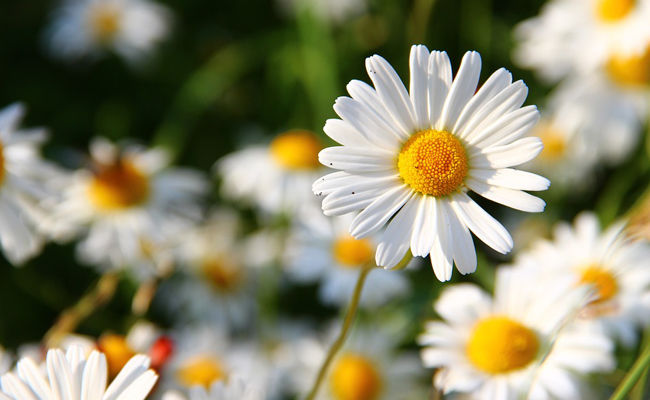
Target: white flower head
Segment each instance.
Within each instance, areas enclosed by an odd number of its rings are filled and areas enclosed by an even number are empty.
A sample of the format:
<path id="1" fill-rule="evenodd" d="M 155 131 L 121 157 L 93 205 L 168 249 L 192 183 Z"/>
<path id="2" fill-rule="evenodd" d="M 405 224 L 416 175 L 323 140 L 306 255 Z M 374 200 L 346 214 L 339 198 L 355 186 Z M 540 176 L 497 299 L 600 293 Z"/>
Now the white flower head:
<path id="1" fill-rule="evenodd" d="M 120 148 L 104 139 L 96 139 L 91 144 L 91 169 L 81 169 L 74 173 L 61 201 L 53 206 L 53 223 L 50 229 L 52 236 L 64 240 L 76 234 L 85 235 L 77 248 L 79 258 L 84 262 L 106 268 L 121 268 L 130 267 L 137 277 L 146 278 L 154 274 L 166 273 L 171 264 L 168 248 L 181 234 L 191 227 L 201 214 L 200 198 L 207 190 L 207 183 L 201 173 L 190 169 L 168 168 L 168 154 L 159 149 L 146 149 L 133 145 Z"/>
<path id="2" fill-rule="evenodd" d="M 31 358 L 24 358 L 17 362 L 16 372 L 10 372 L 3 375 L 0 379 L 0 400 L 23 400 L 27 399 L 40 400 L 56 399 L 65 400 L 111 400 L 119 398 L 133 400 L 142 400 L 146 398 L 156 382 L 158 377 L 156 373 L 149 368 L 149 360 L 147 356 L 137 355 L 130 359 L 124 367 L 107 387 L 108 368 L 105 355 L 97 351 L 92 351 L 89 355 L 81 348 L 73 346 L 65 353 L 59 349 L 52 349 L 48 351 L 45 363 L 45 368 L 41 369 Z"/>
<path id="3" fill-rule="evenodd" d="M 454 392 L 465 393 L 471 399 L 510 399 L 522 397 L 540 399 L 563 398 L 580 398 L 581 373 L 608 371 L 614 367 L 611 342 L 600 330 L 567 327 L 587 298 L 587 292 L 576 287 L 570 279 L 556 279 L 535 269 L 519 268 L 500 268 L 497 273 L 494 299 L 473 284 L 457 284 L 445 289 L 435 304 L 435 309 L 444 321 L 429 321 L 418 341 L 425 346 L 421 354 L 424 366 L 440 368 L 435 377 L 434 384 L 445 393 Z"/>
<path id="4" fill-rule="evenodd" d="M 139 62 L 150 53 L 153 47 L 168 34 L 171 14 L 166 7 L 149 0 L 64 0 L 54 14 L 52 22 L 47 33 L 47 39 L 50 51 L 54 56 L 64 59 L 74 60 L 87 56 L 97 56 L 110 49 L 131 62 Z"/>
<path id="5" fill-rule="evenodd" d="M 611 62 L 613 56 L 638 56 L 648 49 L 650 42 L 650 26 L 647 22 L 650 17 L 650 1 L 644 0 L 553 0 L 545 5 L 540 15 L 520 24 L 515 31 L 519 44 L 514 54 L 514 58 L 520 65 L 534 69 L 544 78 L 554 81 L 573 73 L 587 72 Z"/>
<path id="6" fill-rule="evenodd" d="M 46 139 L 45 129 L 19 129 L 19 125 L 25 113 L 25 108 L 20 104 L 16 103 L 0 110 L 0 245 L 5 256 L 12 264 L 21 264 L 42 250 L 43 238 L 39 231 L 46 218 L 46 210 L 39 204 L 46 198 L 57 194 L 57 185 L 63 178 L 64 174 L 54 165 L 44 160 L 40 154 L 40 147 Z"/>
<path id="7" fill-rule="evenodd" d="M 353 217 L 345 216 L 328 218 L 316 209 L 311 218 L 306 218 L 297 225 L 289 239 L 285 253 L 286 271 L 290 278 L 299 282 L 315 282 L 320 281 L 319 296 L 324 303 L 342 306 L 347 304 L 353 293 L 359 274 L 363 268 L 374 266 L 374 257 L 376 246 L 374 238 L 354 239 L 347 230 Z M 405 294 L 410 289 L 407 277 L 398 271 L 386 271 L 375 269 L 369 273 L 365 287 L 361 295 L 360 306 L 370 308 L 377 307 L 389 300 Z"/>
<path id="8" fill-rule="evenodd" d="M 559 278 L 570 277 L 574 282 L 592 287 L 594 291 L 592 302 L 585 307 L 580 315 L 583 319 L 592 320 L 601 325 L 609 335 L 619 339 L 627 346 L 633 345 L 636 339 L 638 327 L 646 326 L 650 321 L 650 271 L 647 266 L 650 255 L 650 244 L 646 241 L 632 241 L 622 233 L 622 223 L 613 225 L 602 233 L 596 215 L 584 212 L 577 217 L 573 227 L 565 223 L 558 224 L 552 241 L 543 240 L 535 243 L 531 249 L 518 257 L 517 264 L 543 269 Z"/>
<path id="9" fill-rule="evenodd" d="M 216 170 L 223 180 L 221 190 L 224 197 L 240 201 L 243 200 L 269 214 L 287 213 L 294 216 L 309 207 L 317 207 L 309 189 L 314 179 L 320 175 L 322 168 L 318 161 L 318 152 L 324 147 L 314 133 L 302 130 L 293 130 L 278 135 L 267 145 L 249 147 L 226 156 L 215 164 Z"/>
<path id="10" fill-rule="evenodd" d="M 454 80 L 448 55 L 443 52 L 429 52 L 425 46 L 412 46 L 410 62 L 411 79 L 409 93 L 389 63 L 378 55 L 366 59 L 366 68 L 375 88 L 359 81 L 352 81 L 347 85 L 351 97 L 339 97 L 333 107 L 342 119 L 328 120 L 324 128 L 326 134 L 343 145 L 322 150 L 318 156 L 323 164 L 340 171 L 321 177 L 313 186 L 314 193 L 324 196 L 322 207 L 326 215 L 340 215 L 358 211 L 350 226 L 350 234 L 357 239 L 385 230 L 380 234 L 376 255 L 377 266 L 393 267 L 402 260 L 409 248 L 414 256 L 430 256 L 436 277 L 443 282 L 451 278 L 453 263 L 464 275 L 476 269 L 476 255 L 470 232 L 497 251 L 506 254 L 513 246 L 512 238 L 503 226 L 467 195 L 470 190 L 488 199 L 523 211 L 541 212 L 546 203 L 523 190 L 546 190 L 550 182 L 543 177 L 511 168 L 534 158 L 543 148 L 540 138 L 524 137 L 539 118 L 536 106 L 521 107 L 528 93 L 523 81 L 512 82 L 511 73 L 500 68 L 477 90 L 481 66 L 480 55 L 474 51 L 466 53 Z"/>

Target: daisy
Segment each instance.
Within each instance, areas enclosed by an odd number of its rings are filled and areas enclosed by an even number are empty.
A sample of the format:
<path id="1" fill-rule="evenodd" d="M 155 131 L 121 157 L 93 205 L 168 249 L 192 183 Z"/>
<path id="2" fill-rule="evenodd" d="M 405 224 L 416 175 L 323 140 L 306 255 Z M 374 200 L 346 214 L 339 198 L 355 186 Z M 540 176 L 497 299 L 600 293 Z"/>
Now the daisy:
<path id="1" fill-rule="evenodd" d="M 222 193 L 224 197 L 239 201 L 244 200 L 270 214 L 288 213 L 293 216 L 309 206 L 313 206 L 315 202 L 309 190 L 314 179 L 319 176 L 322 168 L 318 161 L 318 153 L 323 147 L 318 138 L 312 132 L 301 130 L 294 130 L 277 135 L 268 145 L 249 147 L 226 156 L 217 162 L 216 169 L 222 180 Z"/>
<path id="2" fill-rule="evenodd" d="M 71 178 L 62 200 L 53 206 L 53 222 L 48 229 L 53 236 L 61 240 L 80 234 L 84 236 L 77 248 L 77 254 L 82 262 L 108 269 L 130 267 L 142 279 L 169 272 L 171 255 L 166 250 L 180 234 L 190 228 L 200 215 L 199 199 L 207 190 L 207 183 L 199 172 L 187 169 L 167 168 L 169 162 L 167 154 L 161 150 L 144 148 L 132 145 L 120 148 L 104 139 L 96 139 L 90 144 L 91 168 L 76 171 Z"/>
<path id="3" fill-rule="evenodd" d="M 320 282 L 319 297 L 325 304 L 342 306 L 346 305 L 353 294 L 360 270 L 374 265 L 375 241 L 371 238 L 354 239 L 347 230 L 352 218 L 348 216 L 327 218 L 319 212 L 313 214 L 313 218 L 305 218 L 287 241 L 286 260 L 286 271 L 291 278 L 299 282 Z M 360 302 L 361 307 L 374 308 L 392 299 L 405 294 L 409 288 L 407 277 L 395 271 L 382 271 L 375 269 L 367 276 L 367 286 L 373 290 L 362 290 Z"/>
<path id="4" fill-rule="evenodd" d="M 551 80 L 557 80 L 571 73 L 589 71 L 606 64 L 614 53 L 625 57 L 638 56 L 645 51 L 650 40 L 650 26 L 646 23 L 650 17 L 650 0 L 553 0 L 545 5 L 540 15 L 524 22 L 515 29 L 515 35 L 519 42 L 513 57 L 522 66 L 534 69 L 544 78 Z"/>
<path id="5" fill-rule="evenodd" d="M 593 329 L 561 328 L 570 322 L 585 299 L 586 292 L 576 287 L 570 279 L 551 279 L 535 270 L 520 268 L 500 268 L 497 273 L 494 299 L 474 284 L 456 284 L 444 290 L 435 304 L 435 309 L 444 321 L 429 321 L 418 341 L 424 348 L 421 353 L 424 366 L 439 368 L 434 378 L 434 385 L 445 393 L 453 392 L 466 393 L 471 399 L 558 398 L 583 398 L 579 391 L 583 374 L 611 370 L 615 365 L 612 353 L 613 345 L 603 333 Z"/>
<path id="6" fill-rule="evenodd" d="M 0 111 L 0 245 L 5 257 L 13 264 L 21 264 L 41 251 L 43 240 L 39 227 L 46 210 L 39 205 L 43 199 L 56 195 L 58 185 L 62 180 L 64 175 L 57 167 L 43 159 L 40 154 L 40 147 L 45 141 L 47 136 L 44 129 L 19 129 L 19 125 L 25 113 L 24 105 L 14 103 Z"/>
<path id="7" fill-rule="evenodd" d="M 576 283 L 594 286 L 596 295 L 580 314 L 583 319 L 592 320 L 601 325 L 609 335 L 622 341 L 624 345 L 631 346 L 636 342 L 637 328 L 647 326 L 650 322 L 650 271 L 647 266 L 650 255 L 650 244 L 646 241 L 631 241 L 622 234 L 622 224 L 615 224 L 602 233 L 596 216 L 590 213 L 583 213 L 577 217 L 573 227 L 561 222 L 556 228 L 553 241 L 540 240 L 528 251 L 519 256 L 516 264 L 534 266 L 554 273 L 558 276 L 568 276 Z"/>
<path id="8" fill-rule="evenodd" d="M 453 262 L 463 275 L 476 269 L 476 256 L 470 232 L 500 253 L 507 253 L 513 246 L 512 238 L 505 228 L 467 195 L 470 190 L 486 198 L 523 211 L 541 212 L 546 203 L 522 190 L 545 190 L 549 185 L 548 179 L 511 168 L 534 158 L 542 149 L 541 139 L 524 136 L 539 118 L 536 106 L 521 107 L 527 95 L 527 87 L 520 81 L 512 83 L 511 74 L 504 69 L 498 70 L 476 91 L 481 67 L 480 55 L 475 52 L 466 52 L 456 77 L 452 80 L 450 60 L 444 52 L 429 52 L 425 46 L 412 46 L 410 60 L 411 72 L 410 95 L 392 67 L 378 55 L 367 58 L 366 66 L 375 89 L 360 81 L 351 81 L 347 87 L 351 97 L 339 97 L 333 107 L 342 119 L 328 120 L 323 130 L 343 146 L 331 147 L 320 152 L 319 159 L 324 165 L 341 171 L 324 176 L 313 184 L 314 193 L 324 196 L 322 207 L 326 215 L 339 215 L 359 211 L 350 226 L 350 234 L 358 239 L 374 234 L 386 226 L 379 238 L 376 255 L 376 264 L 388 268 L 398 264 L 409 248 L 414 256 L 431 255 L 431 262 L 437 278 L 442 281 L 451 279 Z"/>
<path id="9" fill-rule="evenodd" d="M 175 276 L 162 284 L 160 288 L 159 300 L 179 322 L 190 322 L 207 321 L 222 326 L 241 328 L 251 322 L 255 310 L 254 271 L 248 267 L 247 248 L 241 234 L 240 221 L 235 213 L 226 209 L 216 209 L 211 212 L 204 222 L 186 233 L 177 249 L 178 257 L 185 273 L 181 276 Z"/>
<path id="10" fill-rule="evenodd" d="M 315 399 L 348 400 L 412 400 L 425 398 L 425 391 L 419 382 L 423 372 L 416 355 L 406 351 L 397 351 L 398 338 L 384 330 L 362 328 L 352 332 L 345 346 L 334 360 L 325 379 L 323 389 Z M 310 388 L 328 349 L 323 342 L 314 337 L 307 337 L 293 342 L 294 364 L 290 377 L 296 390 L 301 393 L 307 392 Z"/>
<path id="11" fill-rule="evenodd" d="M 64 59 L 76 60 L 86 56 L 98 56 L 109 49 L 131 62 L 139 61 L 151 52 L 152 48 L 168 34 L 171 14 L 167 8 L 157 3 L 147 0 L 64 0 L 54 14 L 46 38 L 51 52 L 54 56 Z"/>
<path id="12" fill-rule="evenodd" d="M 0 400 L 24 400 L 28 399 L 41 400 L 57 398 L 63 400 L 77 400 L 81 399 L 94 400 L 124 399 L 135 400 L 145 399 L 153 387 L 158 377 L 155 372 L 149 369 L 149 359 L 142 355 L 133 356 L 107 388 L 107 364 L 105 356 L 101 352 L 94 351 L 85 356 L 83 349 L 76 347 L 72 347 L 65 353 L 59 349 L 48 350 L 46 361 L 46 368 L 42 369 L 30 358 L 23 358 L 17 363 L 16 372 L 5 373 L 0 379 Z"/>
<path id="13" fill-rule="evenodd" d="M 260 391 L 245 383 L 241 378 L 236 377 L 230 379 L 227 383 L 222 381 L 216 382 L 211 385 L 209 389 L 200 386 L 196 386 L 188 390 L 188 396 L 176 391 L 168 391 L 163 395 L 162 400 L 259 400 L 264 399 Z"/>

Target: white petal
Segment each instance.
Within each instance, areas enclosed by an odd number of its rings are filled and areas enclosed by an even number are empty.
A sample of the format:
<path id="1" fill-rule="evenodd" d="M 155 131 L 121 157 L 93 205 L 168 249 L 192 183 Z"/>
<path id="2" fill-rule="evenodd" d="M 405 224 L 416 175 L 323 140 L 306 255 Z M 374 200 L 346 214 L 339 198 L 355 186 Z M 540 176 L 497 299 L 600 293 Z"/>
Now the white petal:
<path id="1" fill-rule="evenodd" d="M 540 116 L 536 106 L 528 106 L 515 110 L 496 119 L 489 125 L 483 125 L 470 133 L 467 139 L 468 143 L 477 147 L 484 148 L 495 145 L 501 145 L 509 143 L 523 136 L 530 131 L 535 124 L 539 121 Z"/>
<path id="2" fill-rule="evenodd" d="M 432 248 L 434 239 L 437 233 L 437 223 L 435 219 L 435 198 L 431 196 L 417 196 L 419 197 L 417 213 L 413 223 L 413 230 L 410 243 L 412 254 L 416 256 L 426 257 Z"/>
<path id="3" fill-rule="evenodd" d="M 453 256 L 456 266 L 460 273 L 464 275 L 476 271 L 477 263 L 476 253 L 471 235 L 466 225 L 459 220 L 455 212 L 449 203 L 443 201 L 443 206 L 445 207 L 448 220 L 450 224 L 451 238 L 451 244 L 453 252 Z"/>
<path id="4" fill-rule="evenodd" d="M 401 134 L 402 129 L 390 116 L 390 112 L 385 107 L 382 101 L 374 88 L 362 81 L 356 80 L 350 81 L 346 87 L 352 98 L 367 106 L 372 111 L 374 116 L 380 119 L 387 129 L 394 133 L 395 136 L 401 139 L 405 136 L 410 132 L 404 132 Z"/>
<path id="5" fill-rule="evenodd" d="M 121 393 L 126 390 L 129 386 L 148 370 L 150 361 L 148 357 L 143 355 L 136 355 L 130 359 L 111 383 L 107 389 L 103 399 L 101 400 L 117 400 Z"/>
<path id="6" fill-rule="evenodd" d="M 104 354 L 93 350 L 89 357 L 85 367 L 82 379 L 81 396 L 81 400 L 97 400 L 103 398 L 107 383 L 107 362 Z"/>
<path id="7" fill-rule="evenodd" d="M 364 209 L 386 191 L 384 190 L 372 190 L 358 193 L 356 192 L 352 193 L 347 191 L 343 192 L 337 191 L 332 193 L 325 198 L 322 203 L 322 207 L 324 214 L 328 216 L 343 215 L 352 212 Z"/>
<path id="8" fill-rule="evenodd" d="M 540 153 L 543 148 L 543 144 L 540 138 L 534 137 L 527 137 L 515 141 L 507 145 L 493 146 L 484 150 L 482 154 L 470 155 L 470 165 L 474 168 L 487 168 L 498 169 L 516 166 L 529 161 L 535 158 Z"/>
<path id="9" fill-rule="evenodd" d="M 386 268 L 391 268 L 398 264 L 403 258 L 406 252 L 410 247 L 408 238 L 410 237 L 416 215 L 418 200 L 416 195 L 404 204 L 404 206 L 392 219 L 383 233 L 380 241 L 377 247 L 376 258 L 377 265 Z"/>
<path id="10" fill-rule="evenodd" d="M 3 374 L 0 380 L 2 391 L 10 395 L 17 400 L 53 400 L 53 397 L 46 397 L 42 398 L 36 396 L 24 382 L 17 377 L 11 372 Z"/>
<path id="11" fill-rule="evenodd" d="M 347 146 L 366 146 L 370 144 L 366 137 L 348 123 L 339 119 L 328 119 L 323 129 L 327 135 L 338 143 Z"/>
<path id="12" fill-rule="evenodd" d="M 17 370 L 18 374 L 23 381 L 27 382 L 32 389 L 38 396 L 39 398 L 44 399 L 51 398 L 53 395 L 49 386 L 41 371 L 31 358 L 26 357 L 17 362 Z"/>
<path id="13" fill-rule="evenodd" d="M 157 374 L 152 370 L 148 370 L 140 375 L 122 391 L 116 400 L 144 400 L 155 384 L 158 378 Z"/>
<path id="14" fill-rule="evenodd" d="M 540 191 L 548 189 L 550 185 L 550 181 L 543 177 L 529 172 L 507 168 L 501 169 L 471 169 L 469 175 L 470 177 L 487 184 L 512 189 L 519 190 Z"/>
<path id="15" fill-rule="evenodd" d="M 465 180 L 469 188 L 478 194 L 488 199 L 510 207 L 516 209 L 527 212 L 542 212 L 545 206 L 545 202 L 539 198 L 522 191 L 505 188 L 497 186 L 493 186 L 470 178 L 470 179 Z"/>
<path id="16" fill-rule="evenodd" d="M 461 222 L 465 224 L 479 239 L 495 250 L 503 254 L 509 253 L 513 246 L 513 242 L 512 238 L 506 229 L 495 219 L 486 212 L 465 193 L 459 193 L 454 195 L 451 204 Z"/>
<path id="17" fill-rule="evenodd" d="M 73 399 L 75 391 L 73 385 L 72 372 L 64 354 L 60 349 L 54 349 L 48 351 L 46 358 L 47 371 L 53 394 L 60 399 Z"/>
<path id="18" fill-rule="evenodd" d="M 378 230 L 396 213 L 413 194 L 413 191 L 409 189 L 405 184 L 391 189 L 384 193 L 355 217 L 350 226 L 350 232 L 353 237 L 358 238 L 364 237 Z"/>
<path id="19" fill-rule="evenodd" d="M 481 59 L 479 53 L 475 52 L 467 52 L 463 58 L 457 74 L 451 86 L 441 113 L 440 122 L 441 129 L 451 131 L 464 107 L 474 94 L 478 83 L 481 67 Z"/>
<path id="20" fill-rule="evenodd" d="M 409 92 L 415 115 L 416 125 L 417 130 L 425 129 L 429 127 L 429 119 L 428 114 L 429 110 L 428 97 L 428 71 L 429 57 L 430 53 L 426 46 L 420 45 L 415 45 L 411 47 L 410 60 L 410 73 L 411 75 Z"/>
<path id="21" fill-rule="evenodd" d="M 410 99 L 406 90 L 401 80 L 390 64 L 381 56 L 375 55 L 366 59 L 366 68 L 369 76 L 372 80 L 378 94 L 387 110 L 397 125 L 401 127 L 404 138 L 408 138 L 408 133 L 413 131 L 415 127 L 414 113 Z"/>
<path id="22" fill-rule="evenodd" d="M 317 196 L 326 195 L 335 191 L 362 191 L 383 186 L 384 183 L 391 182 L 399 182 L 399 175 L 395 174 L 379 173 L 353 174 L 343 171 L 339 171 L 324 176 L 315 181 L 312 186 L 312 190 Z"/>
<path id="23" fill-rule="evenodd" d="M 324 165 L 330 168 L 355 172 L 365 172 L 388 171 L 395 169 L 394 154 L 381 149 L 344 146 L 334 146 L 323 149 L 319 153 L 319 161 Z"/>
<path id="24" fill-rule="evenodd" d="M 390 150 L 398 148 L 399 141 L 394 132 L 390 130 L 382 123 L 381 119 L 377 118 L 372 110 L 362 103 L 348 97 L 340 97 L 335 100 L 334 109 L 339 116 L 364 136 L 366 140 L 381 148 Z"/>
<path id="25" fill-rule="evenodd" d="M 450 225 L 447 216 L 447 210 L 442 207 L 440 203 L 447 201 L 435 198 L 434 206 L 434 216 L 437 226 L 437 236 L 434 237 L 433 245 L 430 251 L 430 259 L 433 270 L 437 279 L 442 282 L 450 280 L 452 275 L 453 265 L 452 251 L 450 243 L 451 236 Z"/>
<path id="26" fill-rule="evenodd" d="M 443 128 L 439 124 L 441 112 L 452 83 L 452 72 L 450 60 L 446 52 L 433 51 L 429 58 L 428 73 L 429 77 L 428 84 L 428 98 L 429 108 L 428 112 L 429 120 L 429 124 L 439 130 Z"/>

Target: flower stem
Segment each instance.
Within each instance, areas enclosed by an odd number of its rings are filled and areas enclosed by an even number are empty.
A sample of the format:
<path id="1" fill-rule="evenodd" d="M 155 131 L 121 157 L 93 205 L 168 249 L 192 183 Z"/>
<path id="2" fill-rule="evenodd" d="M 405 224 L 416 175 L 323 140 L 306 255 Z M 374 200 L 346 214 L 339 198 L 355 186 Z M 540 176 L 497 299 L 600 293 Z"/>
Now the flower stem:
<path id="1" fill-rule="evenodd" d="M 326 357 L 318 373 L 317 377 L 311 390 L 305 400 L 313 400 L 318 392 L 320 386 L 325 377 L 330 364 L 344 343 L 346 339 L 353 321 L 354 321 L 362 290 L 367 276 L 374 266 L 366 266 L 361 270 L 355 287 L 353 295 L 348 307 L 341 330 L 337 338 L 330 348 Z"/>
<path id="2" fill-rule="evenodd" d="M 71 307 L 62 312 L 56 322 L 46 333 L 43 341 L 48 348 L 57 346 L 66 334 L 74 331 L 80 322 L 90 315 L 98 308 L 105 304 L 112 299 L 119 282 L 119 274 L 115 271 L 109 271 L 101 276 L 93 288 L 80 299 Z"/>
<path id="3" fill-rule="evenodd" d="M 640 355 L 617 388 L 613 395 L 611 396 L 610 400 L 621 400 L 626 399 L 628 394 L 633 388 L 646 369 L 650 364 L 650 346 L 647 345 L 640 350 Z"/>

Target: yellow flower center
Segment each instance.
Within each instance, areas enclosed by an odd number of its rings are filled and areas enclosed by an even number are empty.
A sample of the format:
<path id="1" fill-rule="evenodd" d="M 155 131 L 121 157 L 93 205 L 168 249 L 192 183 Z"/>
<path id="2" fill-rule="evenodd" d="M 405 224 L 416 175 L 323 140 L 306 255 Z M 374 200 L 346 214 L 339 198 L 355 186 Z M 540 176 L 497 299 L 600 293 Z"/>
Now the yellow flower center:
<path id="1" fill-rule="evenodd" d="M 419 193 L 438 197 L 447 195 L 457 190 L 462 184 L 468 172 L 468 162 L 465 149 L 459 140 L 448 131 L 424 130 L 413 135 L 403 146 L 399 154 L 397 164 L 399 173 L 404 182 Z"/>
<path id="2" fill-rule="evenodd" d="M 600 19 L 605 22 L 610 23 L 619 21 L 627 16 L 635 6 L 636 0 L 598 0 L 596 6 L 597 14 Z"/>
<path id="3" fill-rule="evenodd" d="M 3 182 L 5 175 L 4 149 L 1 141 L 0 144 L 0 184 Z"/>
<path id="4" fill-rule="evenodd" d="M 101 42 L 107 42 L 112 40 L 118 32 L 120 25 L 121 11 L 115 6 L 108 4 L 102 4 L 101 2 L 93 5 L 90 10 L 89 19 L 89 25 L 92 33 L 97 40 Z"/>
<path id="5" fill-rule="evenodd" d="M 539 156 L 541 160 L 552 162 L 557 161 L 563 157 L 567 149 L 567 144 L 566 137 L 559 131 L 546 124 L 540 124 L 539 128 L 536 131 L 536 135 L 542 140 L 544 147 Z"/>
<path id="6" fill-rule="evenodd" d="M 93 204 L 99 209 L 107 211 L 124 209 L 142 204 L 148 198 L 150 190 L 148 177 L 134 166 L 133 164 L 125 160 L 119 160 L 115 164 L 106 166 L 100 166 L 93 179 L 89 187 L 89 196 Z"/>
<path id="7" fill-rule="evenodd" d="M 609 59 L 606 66 L 607 71 L 610 77 L 613 81 L 621 86 L 630 87 L 646 86 L 650 84 L 650 46 L 648 46 L 642 54 L 627 56 L 614 56 Z"/>
<path id="8" fill-rule="evenodd" d="M 318 154 L 323 147 L 315 135 L 308 131 L 298 130 L 296 131 L 290 131 L 279 135 L 270 143 L 270 152 L 275 161 L 285 168 L 292 170 L 304 170 L 315 169 L 319 167 Z"/>
<path id="9" fill-rule="evenodd" d="M 212 383 L 225 380 L 227 379 L 227 374 L 223 366 L 218 360 L 204 356 L 197 356 L 189 361 L 183 366 L 177 370 L 177 378 L 181 383 L 187 387 L 198 386 L 202 386 L 206 388 L 210 387 Z"/>
<path id="10" fill-rule="evenodd" d="M 374 252 L 372 245 L 368 239 L 356 239 L 350 236 L 345 236 L 336 240 L 333 245 L 332 250 L 335 259 L 340 265 L 352 268 L 359 267 L 366 264 L 372 260 Z"/>
<path id="11" fill-rule="evenodd" d="M 593 303 L 598 303 L 606 301 L 615 296 L 618 291 L 618 285 L 617 281 L 611 272 L 597 265 L 590 265 L 581 269 L 581 275 L 579 283 L 584 284 L 592 284 L 596 290 L 598 298 Z"/>
<path id="12" fill-rule="evenodd" d="M 121 335 L 113 334 L 104 334 L 98 340 L 98 348 L 105 354 L 107 361 L 110 376 L 115 377 L 122 369 L 126 364 L 136 353 L 129 345 L 125 337 Z"/>
<path id="13" fill-rule="evenodd" d="M 201 271 L 213 286 L 216 289 L 222 292 L 229 292 L 234 290 L 239 286 L 243 279 L 243 271 L 239 267 L 220 258 L 214 257 L 204 261 L 201 266 Z"/>
<path id="14" fill-rule="evenodd" d="M 517 322 L 507 317 L 499 316 L 493 316 L 480 320 L 474 327 L 466 348 L 468 358 L 475 367 L 490 374 L 508 373 L 525 367 L 533 361 L 538 353 L 539 345 L 538 338 L 532 330 Z"/>
<path id="15" fill-rule="evenodd" d="M 382 383 L 380 375 L 377 370 L 366 357 L 355 354 L 348 354 L 341 356 L 333 368 L 330 377 L 330 384 L 335 400 L 376 400 L 380 395 Z"/>

